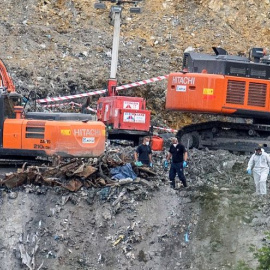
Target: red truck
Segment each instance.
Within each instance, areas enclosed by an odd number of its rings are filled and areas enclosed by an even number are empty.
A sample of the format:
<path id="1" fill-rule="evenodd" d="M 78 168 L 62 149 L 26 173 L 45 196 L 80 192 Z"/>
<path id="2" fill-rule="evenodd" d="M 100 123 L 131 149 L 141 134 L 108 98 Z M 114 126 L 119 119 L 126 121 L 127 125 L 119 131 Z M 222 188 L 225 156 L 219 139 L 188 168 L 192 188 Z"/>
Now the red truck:
<path id="1" fill-rule="evenodd" d="M 117 96 L 111 95 L 113 96 L 102 97 L 98 100 L 97 109 L 97 116 L 98 120 L 103 122 L 107 128 L 107 134 L 109 139 L 120 139 L 133 141 L 136 146 L 139 142 L 139 138 L 150 134 L 150 111 L 146 109 L 146 102 L 144 98 L 138 97 Z"/>

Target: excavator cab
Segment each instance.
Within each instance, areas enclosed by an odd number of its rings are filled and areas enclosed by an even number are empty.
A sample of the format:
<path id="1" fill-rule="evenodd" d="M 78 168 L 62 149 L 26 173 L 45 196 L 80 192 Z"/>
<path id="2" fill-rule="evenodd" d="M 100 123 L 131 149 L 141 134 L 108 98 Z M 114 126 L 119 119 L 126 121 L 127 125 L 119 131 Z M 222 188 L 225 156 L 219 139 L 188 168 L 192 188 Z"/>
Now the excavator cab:
<path id="1" fill-rule="evenodd" d="M 21 106 L 22 102 L 22 97 L 20 94 L 13 92 L 9 93 L 2 94 L 3 103 L 4 113 L 4 119 L 8 118 L 9 119 L 14 119 L 16 118 L 16 114 L 14 109 L 16 105 L 17 106 Z"/>

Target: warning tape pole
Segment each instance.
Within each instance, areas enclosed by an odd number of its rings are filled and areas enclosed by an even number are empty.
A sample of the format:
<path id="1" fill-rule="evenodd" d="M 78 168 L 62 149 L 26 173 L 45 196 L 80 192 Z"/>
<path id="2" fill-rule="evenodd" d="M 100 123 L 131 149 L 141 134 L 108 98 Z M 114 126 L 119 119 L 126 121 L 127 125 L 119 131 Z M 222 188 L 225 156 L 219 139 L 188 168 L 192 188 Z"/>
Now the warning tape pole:
<path id="1" fill-rule="evenodd" d="M 63 101 L 72 99 L 85 97 L 94 95 L 103 94 L 108 91 L 105 89 L 101 90 L 96 90 L 91 92 L 73 95 L 66 96 L 60 97 L 55 97 L 42 99 L 36 100 L 36 101 L 42 105 L 42 103 L 53 102 Z M 165 76 L 160 76 L 145 80 L 128 84 L 121 86 L 116 87 L 116 91 L 126 89 L 143 85 L 154 82 L 163 80 L 168 78 L 168 75 L 163 75 Z"/>

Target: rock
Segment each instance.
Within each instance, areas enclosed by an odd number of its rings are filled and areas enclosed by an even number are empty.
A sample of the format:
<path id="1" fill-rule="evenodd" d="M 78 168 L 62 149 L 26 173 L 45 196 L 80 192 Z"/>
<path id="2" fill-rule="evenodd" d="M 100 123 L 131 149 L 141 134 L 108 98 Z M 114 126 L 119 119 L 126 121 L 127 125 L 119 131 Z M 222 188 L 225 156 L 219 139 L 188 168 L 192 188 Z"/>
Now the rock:
<path id="1" fill-rule="evenodd" d="M 16 199 L 18 197 L 18 193 L 16 192 L 12 192 L 8 193 L 8 198 L 12 199 Z"/>

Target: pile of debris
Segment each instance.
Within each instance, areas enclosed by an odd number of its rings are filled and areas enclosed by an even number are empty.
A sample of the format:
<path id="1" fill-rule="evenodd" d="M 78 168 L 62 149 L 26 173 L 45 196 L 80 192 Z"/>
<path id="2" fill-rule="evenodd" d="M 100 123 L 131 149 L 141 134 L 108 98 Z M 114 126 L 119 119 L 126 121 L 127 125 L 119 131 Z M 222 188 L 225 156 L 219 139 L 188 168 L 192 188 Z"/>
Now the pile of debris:
<path id="1" fill-rule="evenodd" d="M 41 186 L 59 186 L 73 192 L 78 191 L 81 187 L 92 188 L 112 187 L 132 183 L 138 183 L 151 186 L 146 179 L 150 179 L 157 175 L 155 171 L 145 166 L 139 167 L 135 166 L 130 157 L 126 156 L 123 152 L 125 148 L 115 149 L 110 150 L 98 158 L 91 158 L 87 160 L 76 158 L 65 162 L 61 161 L 60 157 L 55 157 L 52 166 L 40 165 L 42 166 L 27 166 L 26 162 L 16 173 L 8 173 L 0 182 L 0 186 L 10 189 L 27 184 L 27 185 L 31 184 Z"/>
<path id="2" fill-rule="evenodd" d="M 215 151 L 191 149 L 188 153 L 188 167 L 184 170 L 189 187 L 174 190 L 169 187 L 168 172 L 164 170 L 162 165 L 166 152 L 153 152 L 153 168 L 135 166 L 133 157 L 135 148 L 109 145 L 104 155 L 99 158 L 63 160 L 56 159 L 52 166 L 24 166 L 16 172 L 7 174 L 0 182 L 0 203 L 2 216 L 0 225 L 6 237 L 0 237 L 1 246 L 0 259 L 4 264 L 3 269 L 121 269 L 221 269 L 229 261 L 234 266 L 245 255 L 249 260 L 253 255 L 248 253 L 248 244 L 261 245 L 261 237 L 257 230 L 265 231 L 268 224 L 269 196 L 262 198 L 250 195 L 254 192 L 254 180 L 245 172 L 249 156 L 232 154 L 227 151 Z"/>

